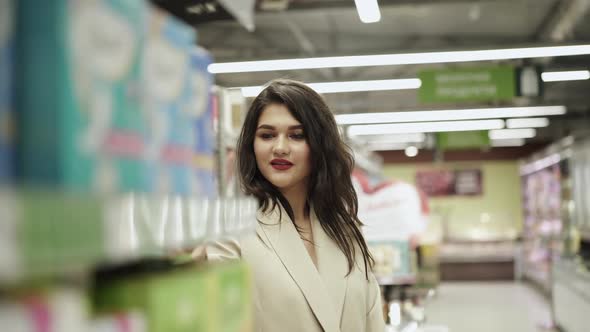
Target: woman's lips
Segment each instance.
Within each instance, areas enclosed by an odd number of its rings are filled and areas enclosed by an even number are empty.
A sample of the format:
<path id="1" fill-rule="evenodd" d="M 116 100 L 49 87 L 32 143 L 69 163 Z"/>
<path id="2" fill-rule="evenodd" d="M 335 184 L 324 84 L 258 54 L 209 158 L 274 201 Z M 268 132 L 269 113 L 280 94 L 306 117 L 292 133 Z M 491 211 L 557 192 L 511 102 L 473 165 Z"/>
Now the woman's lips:
<path id="1" fill-rule="evenodd" d="M 290 161 L 282 159 L 274 159 L 271 161 L 271 165 L 274 169 L 279 170 L 286 170 L 290 169 L 293 165 Z"/>

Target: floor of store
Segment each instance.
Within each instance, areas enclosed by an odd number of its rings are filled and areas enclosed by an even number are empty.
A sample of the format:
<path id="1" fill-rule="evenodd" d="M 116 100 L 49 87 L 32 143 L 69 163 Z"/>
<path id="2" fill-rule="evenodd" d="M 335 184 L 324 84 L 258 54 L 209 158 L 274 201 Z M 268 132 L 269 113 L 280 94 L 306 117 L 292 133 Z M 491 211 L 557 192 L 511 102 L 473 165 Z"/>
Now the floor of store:
<path id="1" fill-rule="evenodd" d="M 547 327 L 551 321 L 549 301 L 535 289 L 526 283 L 518 282 L 450 282 L 441 284 L 435 297 L 430 300 L 426 307 L 427 319 L 428 324 L 448 326 L 449 332 L 540 332 L 554 331 Z"/>

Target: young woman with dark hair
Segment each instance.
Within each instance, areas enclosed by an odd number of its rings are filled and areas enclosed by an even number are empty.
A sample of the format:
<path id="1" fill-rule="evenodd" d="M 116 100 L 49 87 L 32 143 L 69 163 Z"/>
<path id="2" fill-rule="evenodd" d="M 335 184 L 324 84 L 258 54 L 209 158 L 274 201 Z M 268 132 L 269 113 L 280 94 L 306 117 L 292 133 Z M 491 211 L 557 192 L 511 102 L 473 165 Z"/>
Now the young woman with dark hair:
<path id="1" fill-rule="evenodd" d="M 256 235 L 212 244 L 200 252 L 210 260 L 243 258 L 253 270 L 257 331 L 272 332 L 384 332 L 384 324 L 379 287 L 371 271 L 373 261 L 360 229 L 361 223 L 357 216 L 358 202 L 350 177 L 354 162 L 351 152 L 342 140 L 333 115 L 321 96 L 304 84 L 289 80 L 274 80 L 254 100 L 247 114 L 237 146 L 238 166 L 242 188 L 246 194 L 256 197 L 260 205 Z"/>

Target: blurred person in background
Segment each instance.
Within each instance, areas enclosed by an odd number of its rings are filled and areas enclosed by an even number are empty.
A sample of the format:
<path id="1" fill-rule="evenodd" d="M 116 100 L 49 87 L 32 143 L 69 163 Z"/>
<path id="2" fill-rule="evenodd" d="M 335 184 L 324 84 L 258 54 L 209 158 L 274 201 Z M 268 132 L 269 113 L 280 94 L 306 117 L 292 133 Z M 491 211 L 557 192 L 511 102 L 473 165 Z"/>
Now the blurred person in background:
<path id="1" fill-rule="evenodd" d="M 243 191 L 259 200 L 258 223 L 255 235 L 213 243 L 197 250 L 192 254 L 197 258 L 212 260 L 243 259 L 251 266 L 254 278 L 254 300 L 257 331 L 284 332 L 338 332 L 381 332 L 385 330 L 379 287 L 371 270 L 374 263 L 361 232 L 362 222 L 357 218 L 358 206 L 357 195 L 352 185 L 351 174 L 354 163 L 352 154 L 341 138 L 333 115 L 320 95 L 304 84 L 289 80 L 274 80 L 254 100 L 247 114 L 237 147 L 238 168 Z"/>

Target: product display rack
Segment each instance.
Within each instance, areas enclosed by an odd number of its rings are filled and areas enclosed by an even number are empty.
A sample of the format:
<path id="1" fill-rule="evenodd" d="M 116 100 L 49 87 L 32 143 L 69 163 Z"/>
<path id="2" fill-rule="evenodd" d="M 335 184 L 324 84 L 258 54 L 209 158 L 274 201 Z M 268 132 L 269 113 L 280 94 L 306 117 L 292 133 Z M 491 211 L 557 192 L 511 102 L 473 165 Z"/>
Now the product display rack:
<path id="1" fill-rule="evenodd" d="M 251 331 L 253 325 L 250 270 L 242 262 L 208 263 L 203 260 L 203 246 L 209 242 L 253 233 L 256 225 L 257 202 L 250 198 L 226 194 L 227 180 L 223 175 L 226 148 L 235 138 L 221 127 L 231 111 L 231 103 L 214 103 L 227 93 L 227 89 L 212 86 L 213 78 L 205 68 L 212 60 L 206 51 L 197 47 L 194 29 L 143 0 L 124 0 L 85 2 L 70 0 L 51 0 L 39 6 L 33 1 L 2 1 L 2 10 L 10 10 L 15 28 L 7 32 L 9 44 L 0 43 L 0 69 L 16 67 L 20 77 L 3 77 L 2 96 L 15 95 L 15 102 L 0 99 L 0 311 L 1 330 L 25 332 L 191 332 Z M 39 49 L 44 49 L 45 58 L 33 56 Z M 54 60 L 56 65 L 50 68 L 45 64 Z"/>
<path id="2" fill-rule="evenodd" d="M 522 162 L 520 167 L 523 189 L 524 219 L 522 257 L 522 273 L 524 277 L 531 281 L 547 294 L 551 294 L 552 276 L 552 265 L 559 260 L 563 251 L 563 233 L 569 222 L 567 215 L 563 215 L 564 198 L 566 183 L 569 179 L 569 170 L 572 153 L 571 148 L 574 140 L 570 136 L 548 147 L 541 152 Z"/>
<path id="3" fill-rule="evenodd" d="M 564 228 L 563 237 L 563 257 L 552 265 L 552 312 L 556 324 L 561 330 L 569 332 L 581 332 L 587 330 L 587 314 L 590 310 L 590 216 L 588 202 L 590 197 L 587 193 L 587 189 L 590 182 L 590 139 L 580 137 L 573 143 L 570 166 L 571 176 L 565 194 L 563 213 L 567 215 L 569 222 Z"/>

